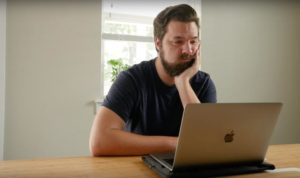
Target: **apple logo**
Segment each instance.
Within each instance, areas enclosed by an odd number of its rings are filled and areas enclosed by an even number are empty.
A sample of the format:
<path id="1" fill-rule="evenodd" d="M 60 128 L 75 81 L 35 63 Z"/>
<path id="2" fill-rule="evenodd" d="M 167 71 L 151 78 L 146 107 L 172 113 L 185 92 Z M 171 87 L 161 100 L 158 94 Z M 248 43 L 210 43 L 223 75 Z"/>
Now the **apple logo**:
<path id="1" fill-rule="evenodd" d="M 231 130 L 231 132 L 226 134 L 224 138 L 225 143 L 229 143 L 233 141 L 234 139 L 234 135 L 235 135 L 233 130 Z"/>

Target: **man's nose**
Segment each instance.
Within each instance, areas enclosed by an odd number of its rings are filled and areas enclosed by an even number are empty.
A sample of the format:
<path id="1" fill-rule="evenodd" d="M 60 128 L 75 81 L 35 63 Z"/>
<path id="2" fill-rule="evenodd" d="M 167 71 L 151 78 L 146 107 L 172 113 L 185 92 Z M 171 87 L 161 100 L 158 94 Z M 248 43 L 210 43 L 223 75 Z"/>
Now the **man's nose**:
<path id="1" fill-rule="evenodd" d="M 188 54 L 191 55 L 193 54 L 193 46 L 188 42 L 186 42 L 182 47 L 182 53 Z"/>

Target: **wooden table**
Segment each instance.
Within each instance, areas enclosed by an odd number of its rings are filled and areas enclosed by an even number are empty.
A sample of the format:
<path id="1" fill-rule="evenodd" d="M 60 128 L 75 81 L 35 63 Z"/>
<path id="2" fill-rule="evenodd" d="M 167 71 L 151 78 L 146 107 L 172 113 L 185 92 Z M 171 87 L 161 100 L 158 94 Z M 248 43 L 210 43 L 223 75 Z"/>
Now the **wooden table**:
<path id="1" fill-rule="evenodd" d="M 90 157 L 74 157 L 70 158 L 54 158 L 48 159 L 26 160 L 14 160 L 0 161 L 0 178 L 54 178 L 121 178 L 158 178 L 160 177 L 156 174 L 146 166 L 145 166 L 140 157 L 100 157 L 96 158 Z M 273 145 L 269 147 L 267 155 L 268 162 L 275 164 L 277 168 L 300 168 L 300 144 L 291 144 L 289 145 Z M 290 172 L 262 173 L 234 176 L 230 176 L 236 178 L 280 178 L 284 177 L 293 178 L 300 178 L 300 172 L 294 171 Z"/>

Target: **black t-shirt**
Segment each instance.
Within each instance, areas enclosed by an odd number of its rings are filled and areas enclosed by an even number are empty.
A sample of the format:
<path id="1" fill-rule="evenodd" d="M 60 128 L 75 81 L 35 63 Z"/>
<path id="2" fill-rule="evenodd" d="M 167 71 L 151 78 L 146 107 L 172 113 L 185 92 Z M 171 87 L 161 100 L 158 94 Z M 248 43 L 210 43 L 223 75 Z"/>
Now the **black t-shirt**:
<path id="1" fill-rule="evenodd" d="M 145 61 L 133 66 L 127 70 L 120 73 L 110 90 L 103 103 L 104 106 L 110 109 L 120 116 L 126 123 L 126 130 L 136 133 L 146 135 L 159 135 L 178 136 L 183 111 L 183 107 L 176 86 L 169 86 L 163 83 L 159 77 L 155 65 L 155 59 L 149 61 Z M 199 99 L 203 103 L 216 103 L 216 91 L 215 86 L 209 75 L 201 71 L 199 71 L 190 81 L 192 87 Z"/>

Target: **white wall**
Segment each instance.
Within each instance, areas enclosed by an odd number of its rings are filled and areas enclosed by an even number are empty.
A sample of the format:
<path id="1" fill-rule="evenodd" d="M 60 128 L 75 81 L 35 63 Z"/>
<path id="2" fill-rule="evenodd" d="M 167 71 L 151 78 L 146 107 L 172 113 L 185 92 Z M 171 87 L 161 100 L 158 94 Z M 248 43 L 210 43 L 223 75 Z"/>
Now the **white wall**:
<path id="1" fill-rule="evenodd" d="M 100 0 L 61 0 L 57 1 L 25 0 L 8 0 L 7 5 L 7 39 L 6 114 L 5 137 L 5 159 L 20 159 L 56 156 L 66 156 L 89 155 L 88 144 L 89 132 L 94 116 L 94 100 L 99 96 L 100 66 L 100 33 L 101 5 Z"/>
<path id="2" fill-rule="evenodd" d="M 4 146 L 4 130 L 5 110 L 5 65 L 6 59 L 5 61 L 6 53 L 6 48 L 5 50 L 6 44 L 6 0 L 1 0 L 0 3 L 0 160 L 3 160 Z"/>
<path id="3" fill-rule="evenodd" d="M 218 102 L 283 102 L 284 106 L 280 116 L 280 119 L 272 138 L 271 143 L 300 143 L 300 122 L 299 118 L 300 114 L 300 82 L 299 78 L 300 70 L 300 34 L 300 5 L 299 1 L 266 1 L 214 0 L 202 0 L 202 45 L 203 69 L 211 74 L 217 87 L 218 97 Z"/>
<path id="4" fill-rule="evenodd" d="M 65 156 L 88 155 L 88 139 L 90 127 L 94 116 L 93 100 L 100 95 L 100 19 L 100 0 L 66 0 L 52 1 L 30 0 L 9 0 L 7 4 L 6 85 L 5 151 L 4 159 L 19 159 L 56 156 Z M 216 0 L 202 0 L 202 43 L 203 69 L 211 74 L 217 86 L 219 102 L 247 102 L 278 101 L 283 102 L 284 106 L 278 126 L 275 131 L 273 138 L 273 143 L 291 143 L 300 142 L 299 118 L 299 94 L 300 86 L 298 77 L 300 57 L 299 50 L 299 5 L 274 3 L 269 1 L 262 3 L 249 1 L 245 2 L 228 0 L 224 2 Z M 1 64 L 6 61 L 0 57 Z"/>

